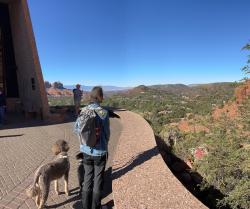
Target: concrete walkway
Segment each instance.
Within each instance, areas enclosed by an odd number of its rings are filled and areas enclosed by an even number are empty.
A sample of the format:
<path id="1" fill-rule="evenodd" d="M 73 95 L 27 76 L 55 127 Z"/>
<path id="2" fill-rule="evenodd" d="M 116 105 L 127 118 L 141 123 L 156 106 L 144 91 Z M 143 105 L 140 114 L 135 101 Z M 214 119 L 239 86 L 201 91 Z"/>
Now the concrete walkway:
<path id="1" fill-rule="evenodd" d="M 154 134 L 152 129 L 148 123 L 143 118 L 137 114 L 129 111 L 119 112 L 123 128 L 116 150 L 113 162 L 113 173 L 112 175 L 113 193 L 116 209 L 207 209 L 207 207 L 205 206 L 188 191 L 171 172 L 163 160 L 157 147 Z"/>
<path id="2" fill-rule="evenodd" d="M 74 158 L 79 149 L 79 145 L 78 140 L 72 132 L 72 123 L 67 123 L 52 125 L 43 125 L 38 123 L 33 127 L 29 127 L 29 124 L 22 124 L 17 125 L 12 127 L 7 125 L 8 129 L 0 130 L 0 208 L 11 209 L 23 209 L 36 208 L 34 201 L 25 195 L 25 189 L 32 183 L 35 170 L 42 164 L 51 161 L 54 157 L 51 151 L 51 145 L 58 139 L 62 139 L 66 138 L 69 142 L 70 146 L 70 150 L 69 152 L 71 167 L 69 182 L 70 191 L 71 195 L 68 197 L 63 193 L 57 196 L 53 190 L 53 186 L 51 186 L 50 194 L 47 202 L 48 208 L 72 208 L 81 209 L 81 204 L 78 196 L 77 165 L 77 160 Z M 111 174 L 110 162 L 112 161 L 113 152 L 121 130 L 121 124 L 118 119 L 111 119 L 111 137 L 109 145 L 110 154 L 110 158 L 107 164 L 106 178 L 109 178 Z M 112 191 L 111 180 L 106 181 L 106 185 L 105 197 L 103 201 L 109 205 L 109 208 L 112 208 Z M 63 185 L 60 183 L 60 191 L 63 191 Z"/>

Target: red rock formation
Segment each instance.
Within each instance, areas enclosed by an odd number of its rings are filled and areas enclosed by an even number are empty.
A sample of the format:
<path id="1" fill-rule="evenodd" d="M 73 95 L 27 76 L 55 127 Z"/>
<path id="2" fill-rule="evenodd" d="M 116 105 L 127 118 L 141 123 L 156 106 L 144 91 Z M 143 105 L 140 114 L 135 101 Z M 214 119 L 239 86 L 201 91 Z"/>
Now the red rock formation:
<path id="1" fill-rule="evenodd" d="M 47 94 L 53 96 L 73 96 L 73 94 L 72 90 L 68 89 L 61 89 L 50 87 L 52 88 L 45 89 L 47 90 Z"/>
<path id="2" fill-rule="evenodd" d="M 248 79 L 245 83 L 235 89 L 235 93 L 236 101 L 229 104 L 225 104 L 223 108 L 216 108 L 213 113 L 213 117 L 214 119 L 218 119 L 224 114 L 230 118 L 232 118 L 232 119 L 238 116 L 238 106 L 247 99 L 250 95 L 250 80 Z"/>
<path id="3" fill-rule="evenodd" d="M 245 82 L 246 83 L 236 88 L 235 93 L 236 99 L 236 103 L 239 104 L 240 104 L 246 99 L 250 96 L 250 79 L 249 79 Z"/>

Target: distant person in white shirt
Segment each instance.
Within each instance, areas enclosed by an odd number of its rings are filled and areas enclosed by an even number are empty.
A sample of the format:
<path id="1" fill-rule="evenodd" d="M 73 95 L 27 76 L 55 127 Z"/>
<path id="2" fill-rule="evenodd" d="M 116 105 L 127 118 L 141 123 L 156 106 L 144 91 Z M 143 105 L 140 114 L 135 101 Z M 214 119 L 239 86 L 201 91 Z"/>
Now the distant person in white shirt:
<path id="1" fill-rule="evenodd" d="M 80 110 L 81 101 L 83 93 L 81 89 L 80 90 L 81 85 L 79 84 L 77 84 L 75 89 L 73 89 L 74 100 L 75 110 L 76 115 L 78 115 Z"/>

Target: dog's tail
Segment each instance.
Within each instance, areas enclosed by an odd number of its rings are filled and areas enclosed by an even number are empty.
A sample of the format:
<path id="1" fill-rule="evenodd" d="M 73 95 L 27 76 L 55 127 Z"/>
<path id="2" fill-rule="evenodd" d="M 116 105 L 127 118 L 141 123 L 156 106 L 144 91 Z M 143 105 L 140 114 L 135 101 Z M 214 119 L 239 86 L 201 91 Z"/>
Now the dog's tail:
<path id="1" fill-rule="evenodd" d="M 40 166 L 35 173 L 33 182 L 32 184 L 26 191 L 27 196 L 31 198 L 32 197 L 37 196 L 39 194 L 40 188 L 38 182 L 39 178 L 41 174 L 41 170 L 40 172 L 42 166 Z"/>

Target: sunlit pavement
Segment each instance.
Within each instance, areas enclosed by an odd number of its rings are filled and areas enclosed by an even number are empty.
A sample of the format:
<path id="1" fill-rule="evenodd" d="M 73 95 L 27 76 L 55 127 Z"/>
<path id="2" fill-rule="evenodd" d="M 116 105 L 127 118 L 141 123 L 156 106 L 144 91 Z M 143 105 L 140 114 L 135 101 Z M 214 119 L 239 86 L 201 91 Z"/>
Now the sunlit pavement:
<path id="1" fill-rule="evenodd" d="M 81 208 L 81 203 L 78 195 L 77 164 L 75 156 L 79 149 L 79 143 L 77 138 L 72 131 L 73 122 L 53 125 L 40 125 L 38 123 L 33 127 L 19 125 L 19 127 L 9 128 L 0 130 L 0 202 L 0 208 L 5 208 L 14 209 L 18 208 L 22 209 L 26 208 L 36 208 L 34 200 L 27 197 L 25 193 L 26 188 L 30 185 L 33 180 L 35 170 L 42 164 L 51 161 L 54 157 L 51 151 L 51 145 L 58 139 L 67 139 L 70 145 L 70 149 L 69 153 L 71 166 L 69 182 L 70 196 L 66 196 L 63 192 L 62 180 L 59 186 L 61 193 L 58 197 L 53 190 L 53 185 L 51 185 L 51 189 L 47 203 L 46 202 L 47 208 Z M 111 137 L 109 145 L 109 159 L 106 167 L 105 196 L 103 200 L 103 205 L 107 203 L 108 207 L 105 208 L 112 208 L 113 203 L 112 198 L 112 189 L 110 175 L 111 175 L 111 171 L 110 167 L 116 143 L 119 137 L 121 130 L 121 125 L 118 119 L 111 119 Z"/>

